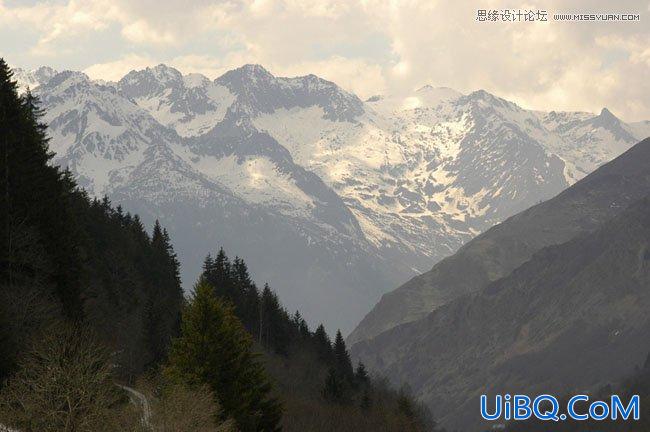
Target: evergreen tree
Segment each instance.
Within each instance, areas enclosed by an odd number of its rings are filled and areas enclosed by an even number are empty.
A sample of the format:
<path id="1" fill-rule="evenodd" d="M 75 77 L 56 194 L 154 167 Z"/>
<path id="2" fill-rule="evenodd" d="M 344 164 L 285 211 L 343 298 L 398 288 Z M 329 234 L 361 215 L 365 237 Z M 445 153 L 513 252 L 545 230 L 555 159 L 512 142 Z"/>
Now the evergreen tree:
<path id="1" fill-rule="evenodd" d="M 295 328 L 300 338 L 305 339 L 309 338 L 310 336 L 309 328 L 306 322 L 298 310 L 296 310 L 292 320 L 294 328 Z"/>
<path id="2" fill-rule="evenodd" d="M 234 261 L 232 271 L 234 279 L 235 291 L 235 297 L 233 300 L 238 310 L 238 315 L 251 334 L 257 335 L 258 329 L 257 322 L 258 324 L 260 301 L 258 289 L 251 279 L 246 265 L 243 259 L 237 257 Z"/>
<path id="3" fill-rule="evenodd" d="M 333 350 L 334 354 L 335 370 L 344 381 L 350 384 L 352 384 L 354 380 L 354 373 L 350 357 L 340 330 L 338 330 L 335 339 Z"/>
<path id="4" fill-rule="evenodd" d="M 408 419 L 414 419 L 416 416 L 416 408 L 412 399 L 409 395 L 409 391 L 403 387 L 399 392 L 397 400 L 397 412 L 399 413 Z"/>
<path id="5" fill-rule="evenodd" d="M 233 300 L 233 290 L 232 281 L 231 264 L 222 247 L 214 260 L 212 271 L 208 275 L 208 281 L 215 289 L 217 296 L 227 299 L 232 302 Z"/>
<path id="6" fill-rule="evenodd" d="M 49 151 L 45 125 L 39 122 L 43 112 L 39 109 L 37 99 L 29 92 L 22 97 L 18 96 L 16 83 L 13 79 L 13 74 L 4 60 L 0 59 L 0 206 L 3 210 L 0 214 L 0 283 L 12 285 L 18 282 L 16 276 L 33 274 L 32 262 L 20 260 L 20 253 L 15 249 L 20 242 L 15 241 L 30 234 L 32 244 L 37 244 L 45 250 L 52 264 L 46 278 L 60 301 L 67 316 L 76 320 L 81 319 L 83 313 L 80 293 L 81 283 L 80 278 L 82 261 L 79 254 L 80 234 L 72 212 L 75 186 L 69 174 L 49 164 L 53 154 Z"/>
<path id="7" fill-rule="evenodd" d="M 234 313 L 232 307 L 225 304 L 215 296 L 214 288 L 204 280 L 199 280 L 189 302 L 183 313 L 181 336 L 173 342 L 168 369 L 168 375 L 190 385 L 208 384 L 215 393 L 223 409 L 223 418 L 232 417 L 243 432 L 264 431 L 279 431 L 281 412 L 278 402 L 270 396 L 271 388 L 262 366 L 256 359 L 251 350 L 251 339 Z"/>
<path id="8" fill-rule="evenodd" d="M 285 310 L 281 307 L 280 302 L 277 296 L 270 288 L 267 283 L 262 292 L 260 302 L 261 306 L 260 318 L 261 316 L 260 328 L 262 329 L 261 338 L 262 344 L 268 348 L 273 350 L 277 353 L 287 355 L 290 342 L 289 325 L 289 318 Z"/>
<path id="9" fill-rule="evenodd" d="M 344 394 L 343 384 L 340 377 L 335 368 L 329 368 L 326 377 L 324 387 L 322 392 L 325 399 L 331 402 L 338 403 L 342 402 Z"/>
<path id="10" fill-rule="evenodd" d="M 182 294 L 181 286 L 180 269 L 180 263 L 172 245 L 171 239 L 166 228 L 163 228 L 162 244 L 163 248 L 166 253 L 166 262 L 168 274 L 171 278 L 169 280 L 174 282 L 176 294 Z"/>
<path id="11" fill-rule="evenodd" d="M 206 277 L 206 280 L 213 270 L 214 265 L 214 261 L 210 254 L 208 254 L 205 259 L 202 268 L 204 277 Z"/>
<path id="12" fill-rule="evenodd" d="M 369 381 L 369 377 L 366 370 L 365 365 L 360 361 L 359 360 L 355 374 L 355 379 L 356 383 L 360 385 L 364 385 L 368 383 Z"/>
<path id="13" fill-rule="evenodd" d="M 326 362 L 331 362 L 333 353 L 332 348 L 331 342 L 322 323 L 320 324 L 314 332 L 313 339 L 316 351 L 320 360 Z"/>
<path id="14" fill-rule="evenodd" d="M 153 251 L 150 271 L 154 282 L 149 292 L 145 305 L 145 336 L 151 355 L 151 362 L 156 365 L 164 359 L 168 351 L 172 336 L 178 333 L 180 321 L 179 312 L 183 297 L 180 278 L 180 265 L 173 249 L 169 235 L 166 229 L 162 228 L 158 220 L 156 220 L 152 231 L 151 244 Z"/>

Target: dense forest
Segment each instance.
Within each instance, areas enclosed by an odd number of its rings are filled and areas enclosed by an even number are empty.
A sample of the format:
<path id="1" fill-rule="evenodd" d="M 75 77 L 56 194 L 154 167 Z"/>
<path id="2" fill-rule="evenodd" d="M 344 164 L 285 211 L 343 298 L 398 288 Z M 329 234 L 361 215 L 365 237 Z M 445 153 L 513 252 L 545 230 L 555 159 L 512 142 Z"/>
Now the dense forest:
<path id="1" fill-rule="evenodd" d="M 251 279 L 245 262 L 236 256 L 231 262 L 222 248 L 214 258 L 210 255 L 205 259 L 199 284 L 213 287 L 214 295 L 225 303 L 230 310 L 237 316 L 251 337 L 251 343 L 262 353 L 261 360 L 275 385 L 275 392 L 285 412 L 282 422 L 284 431 L 342 431 L 346 430 L 403 431 L 433 430 L 435 426 L 424 407 L 414 401 L 406 389 L 394 392 L 382 378 L 372 378 L 361 362 L 354 367 L 340 330 L 332 341 L 321 323 L 313 332 L 298 310 L 290 315 L 283 307 L 276 295 L 267 284 L 260 291 Z"/>
<path id="2" fill-rule="evenodd" d="M 171 336 L 178 331 L 181 305 L 183 300 L 178 273 L 179 267 L 166 231 L 156 224 L 150 237 L 138 218 L 111 206 L 108 200 L 90 200 L 82 190 L 78 189 L 68 173 L 48 164 L 52 156 L 48 149 L 45 125 L 39 123 L 40 112 L 35 99 L 28 93 L 20 98 L 7 65 L 0 62 L 0 161 L 1 166 L 0 223 L 0 283 L 3 287 L 0 315 L 1 328 L 0 377 L 4 378 L 16 368 L 17 354 L 25 349 L 24 343 L 55 321 L 62 321 L 91 324 L 98 337 L 112 350 L 117 352 L 120 374 L 127 376 L 141 373 L 151 364 L 161 361 L 168 347 Z"/>
<path id="3" fill-rule="evenodd" d="M 223 250 L 205 260 L 203 273 L 189 297 L 184 297 L 179 281 L 179 267 L 168 232 L 156 222 L 150 235 L 138 217 L 110 204 L 109 199 L 91 199 L 76 184 L 69 173 L 51 165 L 46 126 L 41 123 L 38 101 L 28 92 L 21 96 L 8 65 L 0 58 L 0 338 L 0 424 L 26 431 L 294 431 L 422 431 L 436 428 L 424 409 L 411 398 L 407 390 L 393 391 L 382 379 L 369 376 L 362 363 L 354 367 L 340 331 L 332 342 L 322 325 L 312 331 L 300 313 L 288 314 L 268 284 L 260 290 L 250 278 L 245 261 L 237 257 L 231 262 Z"/>

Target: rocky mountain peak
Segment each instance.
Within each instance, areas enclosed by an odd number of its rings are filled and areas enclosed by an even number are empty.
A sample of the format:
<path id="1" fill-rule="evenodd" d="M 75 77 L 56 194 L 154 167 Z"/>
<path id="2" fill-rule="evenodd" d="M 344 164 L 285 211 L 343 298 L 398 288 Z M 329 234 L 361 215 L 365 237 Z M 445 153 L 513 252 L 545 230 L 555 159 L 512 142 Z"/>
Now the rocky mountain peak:
<path id="1" fill-rule="evenodd" d="M 182 74 L 176 69 L 168 66 L 164 64 L 160 64 L 152 68 L 147 68 L 146 71 L 152 73 L 155 78 L 164 83 L 171 82 L 175 82 L 182 78 Z"/>
<path id="2" fill-rule="evenodd" d="M 184 85 L 188 88 L 192 88 L 203 87 L 209 84 L 210 80 L 202 74 L 196 73 L 191 73 L 183 77 L 183 81 Z"/>
<path id="3" fill-rule="evenodd" d="M 618 140 L 630 143 L 636 142 L 636 138 L 631 133 L 629 129 L 607 108 L 603 108 L 598 116 L 594 117 L 590 122 L 592 127 L 595 129 L 601 128 L 608 131 Z"/>
<path id="4" fill-rule="evenodd" d="M 134 70 L 130 72 L 117 82 L 117 86 L 123 93 L 132 98 L 146 97 L 160 93 L 166 88 L 171 87 L 175 87 L 182 84 L 183 76 L 179 71 L 163 64 L 160 64 L 154 67 L 148 67 L 143 70 Z"/>
<path id="5" fill-rule="evenodd" d="M 56 74 L 41 86 L 54 89 L 55 87 L 60 92 L 68 89 L 72 87 L 81 87 L 90 85 L 90 80 L 88 76 L 81 72 L 67 70 Z"/>
<path id="6" fill-rule="evenodd" d="M 346 268 L 331 281 L 343 291 L 368 292 L 368 296 L 341 313 L 340 326 L 347 330 L 383 292 L 452 252 L 482 230 L 539 200 L 555 195 L 567 185 L 561 157 L 582 160 L 583 156 L 555 135 L 556 148 L 541 139 L 548 132 L 533 121 L 538 116 L 483 91 L 465 97 L 450 89 L 426 86 L 405 96 L 390 97 L 365 105 L 357 96 L 314 74 L 294 78 L 276 77 L 260 65 L 248 64 L 224 74 L 214 82 L 199 74 L 184 75 L 165 64 L 130 73 L 111 87 L 89 80 L 84 74 L 64 73 L 40 93 L 58 163 L 70 167 L 92 194 L 114 193 L 116 186 L 130 189 L 129 196 L 140 197 L 144 189 L 158 206 L 164 196 L 177 207 L 162 210 L 162 215 L 179 210 L 176 226 L 189 226 L 188 218 L 203 211 L 201 205 L 188 204 L 219 189 L 219 197 L 225 189 L 242 201 L 246 213 L 250 206 L 283 223 L 288 219 L 291 232 L 302 243 L 294 245 L 298 255 L 335 261 L 312 272 L 306 263 L 298 281 L 281 263 L 282 277 L 271 267 L 259 276 L 292 291 L 293 305 L 302 308 L 314 300 L 313 293 L 328 291 L 321 269 Z M 214 217 L 224 217 L 224 210 L 202 213 L 200 238 L 183 248 L 178 255 L 186 257 L 209 237 L 229 229 L 240 234 L 251 229 L 224 222 L 224 230 L 209 232 Z M 274 231 L 263 230 L 246 244 L 265 244 L 277 250 L 287 244 Z M 158 156 L 171 155 L 186 168 L 168 159 L 174 171 L 146 156 L 154 144 L 167 146 Z M 159 167 L 167 182 L 160 183 L 138 166 Z M 392 267 L 370 272 L 359 270 L 358 263 L 367 263 L 366 269 L 389 261 Z M 609 146 L 608 135 L 593 144 L 597 150 Z M 413 99 L 422 109 L 404 108 Z M 615 148 L 596 160 L 610 160 Z M 248 255 L 260 251 L 245 248 L 240 254 Z M 303 301 L 294 297 L 305 286 Z M 585 151 L 585 157 L 593 158 L 595 151 Z"/>
<path id="7" fill-rule="evenodd" d="M 472 103 L 487 104 L 496 107 L 507 108 L 511 108 L 516 106 L 514 103 L 507 101 L 488 92 L 485 90 L 481 89 L 473 92 L 464 98 L 463 97 L 464 101 Z"/>
<path id="8" fill-rule="evenodd" d="M 246 88 L 257 87 L 267 85 L 275 81 L 276 79 L 271 73 L 262 66 L 257 64 L 247 64 L 245 65 L 227 72 L 216 80 L 220 84 L 224 85 L 234 91 L 242 91 Z"/>
<path id="9" fill-rule="evenodd" d="M 601 111 L 599 115 L 594 119 L 594 124 L 600 125 L 604 127 L 616 125 L 620 124 L 620 120 L 608 109 L 605 106 Z"/>
<path id="10" fill-rule="evenodd" d="M 33 70 L 26 70 L 19 68 L 14 68 L 14 78 L 17 82 L 21 90 L 23 91 L 27 89 L 33 90 L 46 83 L 59 72 L 50 67 L 46 66 L 42 66 Z"/>

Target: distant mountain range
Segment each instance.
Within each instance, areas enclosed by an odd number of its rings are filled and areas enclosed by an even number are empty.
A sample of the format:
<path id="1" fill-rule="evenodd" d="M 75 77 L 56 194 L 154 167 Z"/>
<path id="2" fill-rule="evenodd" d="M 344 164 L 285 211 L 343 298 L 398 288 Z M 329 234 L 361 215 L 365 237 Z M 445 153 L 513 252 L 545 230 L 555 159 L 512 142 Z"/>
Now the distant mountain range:
<path id="1" fill-rule="evenodd" d="M 516 393 L 533 395 L 549 392 L 557 395 L 590 392 L 626 377 L 643 364 L 650 350 L 650 144 L 648 138 L 555 197 L 512 217 L 469 242 L 454 255 L 440 262 L 431 270 L 386 296 L 355 332 L 358 342 L 352 347 L 353 355 L 396 382 L 410 384 L 417 397 L 427 403 L 444 426 L 453 430 L 485 430 L 488 426 L 480 424 L 479 395 L 487 393 Z"/>
<path id="2" fill-rule="evenodd" d="M 514 216 L 471 241 L 454 255 L 440 262 L 429 272 L 413 280 L 388 296 L 357 330 L 374 321 L 373 316 L 396 316 L 411 309 L 411 321 L 382 331 L 375 325 L 376 335 L 353 345 L 353 354 L 397 382 L 409 382 L 417 395 L 431 407 L 446 427 L 464 430 L 484 430 L 479 423 L 479 394 L 484 393 L 561 394 L 590 391 L 624 378 L 644 362 L 650 350 L 650 193 L 650 139 L 646 139 L 615 160 L 603 166 L 556 197 Z M 412 312 L 411 305 L 428 308 L 430 312 Z"/>
<path id="3" fill-rule="evenodd" d="M 500 221 L 558 193 L 650 133 L 650 122 L 624 123 L 604 108 L 601 114 L 530 111 L 481 90 L 465 95 L 448 88 L 424 87 L 412 93 L 398 96 L 376 96 L 365 101 L 314 75 L 292 78 L 275 77 L 259 65 L 247 65 L 212 80 L 197 74 L 184 75 L 169 66 L 162 65 L 129 73 L 117 82 L 95 82 L 82 73 L 41 68 L 34 71 L 15 70 L 20 85 L 34 89 L 43 102 L 56 164 L 68 167 L 92 196 L 109 195 L 114 202 L 142 215 L 147 223 L 158 217 L 170 231 L 182 262 L 185 287 L 192 286 L 203 256 L 220 244 L 243 257 L 255 270 L 254 279 L 274 285 L 286 305 L 325 323 L 330 330 L 339 327 L 348 332 L 383 294 L 456 251 L 464 243 Z M 352 337 L 359 340 L 430 311 L 428 303 L 396 318 L 387 312 L 385 323 L 361 328 Z"/>

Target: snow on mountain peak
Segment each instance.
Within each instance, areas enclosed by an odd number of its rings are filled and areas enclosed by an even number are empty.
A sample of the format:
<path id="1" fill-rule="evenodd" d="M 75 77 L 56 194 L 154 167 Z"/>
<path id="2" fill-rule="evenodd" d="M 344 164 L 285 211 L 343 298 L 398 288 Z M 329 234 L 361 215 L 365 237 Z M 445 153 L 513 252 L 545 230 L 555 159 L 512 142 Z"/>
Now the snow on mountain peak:
<path id="1" fill-rule="evenodd" d="M 161 64 L 152 68 L 148 66 L 145 70 L 132 71 L 119 80 L 117 84 L 121 91 L 133 98 L 149 96 L 162 92 L 165 88 L 182 84 L 182 74 L 176 69 Z"/>
<path id="2" fill-rule="evenodd" d="M 184 137 L 198 135 L 205 133 L 221 121 L 234 99 L 234 95 L 224 86 L 212 81 L 200 74 L 191 74 L 183 76 L 178 70 L 162 64 L 152 68 L 130 72 L 118 82 L 117 87 L 122 94 L 133 100 L 141 107 L 147 111 L 159 122 L 164 125 L 173 128 L 180 135 Z"/>
<path id="3" fill-rule="evenodd" d="M 66 91 L 68 91 L 73 88 L 86 87 L 92 82 L 87 75 L 81 72 L 67 70 L 59 73 L 50 78 L 50 80 L 40 86 L 43 88 L 56 89 L 56 91 L 60 93 Z"/>
<path id="4" fill-rule="evenodd" d="M 230 70 L 218 78 L 216 81 L 234 90 L 243 91 L 247 88 L 257 88 L 265 85 L 275 80 L 275 77 L 263 67 L 257 64 L 247 64 L 236 69 Z"/>
<path id="5" fill-rule="evenodd" d="M 553 195 L 629 147 L 628 126 L 605 109 L 597 116 L 588 113 L 534 112 L 481 90 L 465 95 L 445 87 L 426 86 L 406 94 L 372 97 L 365 102 L 329 81 L 312 74 L 293 78 L 276 77 L 259 65 L 244 65 L 212 81 L 199 74 L 183 75 L 174 68 L 162 65 L 130 72 L 115 85 L 103 86 L 80 73 L 66 72 L 54 76 L 40 89 L 57 163 L 70 167 L 90 193 L 99 195 L 127 187 L 132 197 L 148 196 L 152 204 L 169 203 L 164 211 L 178 214 L 178 226 L 199 226 L 194 217 L 206 208 L 206 197 L 237 197 L 243 207 L 231 214 L 264 214 L 262 221 L 290 221 L 293 236 L 305 241 L 300 250 L 339 257 L 344 269 L 357 259 L 392 264 L 390 271 L 404 278 L 453 252 L 471 237 L 520 210 Z M 224 217 L 223 232 L 234 227 L 229 206 L 200 217 L 205 226 L 221 226 L 213 222 Z M 284 247 L 284 236 L 264 229 L 250 244 Z M 306 283 L 288 282 L 296 291 L 314 281 L 305 279 Z M 251 228 L 240 226 L 237 235 Z M 279 273 L 294 274 L 281 267 Z"/>
<path id="6" fill-rule="evenodd" d="M 208 78 L 201 74 L 196 73 L 193 73 L 183 76 L 183 82 L 187 88 L 193 88 L 206 86 L 210 81 Z"/>
<path id="7" fill-rule="evenodd" d="M 290 109 L 294 107 L 306 108 L 312 106 L 320 106 L 324 111 L 324 115 L 328 118 L 340 121 L 352 121 L 364 112 L 362 102 L 355 96 L 345 91 L 333 83 L 313 75 L 291 78 L 277 78 L 259 65 L 246 65 L 237 69 L 227 72 L 214 82 L 228 88 L 230 92 L 237 96 L 235 110 L 241 113 L 245 113 L 253 118 L 263 114 L 273 113 L 276 109 Z"/>
<path id="8" fill-rule="evenodd" d="M 437 87 L 427 84 L 411 92 L 386 95 L 376 95 L 369 98 L 364 102 L 375 112 L 386 117 L 403 116 L 405 111 L 424 109 L 439 109 L 442 105 L 456 100 L 463 96 L 463 94 L 453 89 L 446 87 Z"/>
<path id="9" fill-rule="evenodd" d="M 46 66 L 42 66 L 38 68 L 30 71 L 19 68 L 13 69 L 14 75 L 14 79 L 17 81 L 20 91 L 24 91 L 28 88 L 33 90 L 49 81 L 54 76 L 59 72 L 50 67 Z"/>
<path id="10" fill-rule="evenodd" d="M 147 68 L 146 70 L 151 72 L 154 77 L 163 84 L 166 84 L 170 82 L 176 82 L 182 78 L 182 74 L 176 69 L 168 66 L 164 64 L 160 64 L 152 68 Z"/>
<path id="11" fill-rule="evenodd" d="M 481 89 L 470 93 L 467 97 L 468 100 L 473 101 L 484 104 L 502 108 L 511 109 L 521 109 L 519 106 L 512 102 L 506 100 L 502 98 L 496 96 L 486 91 L 486 90 Z"/>

